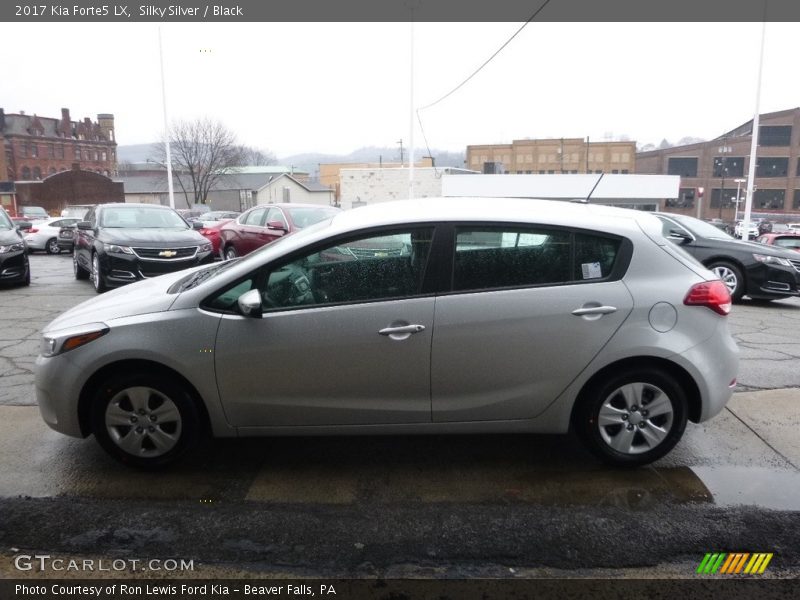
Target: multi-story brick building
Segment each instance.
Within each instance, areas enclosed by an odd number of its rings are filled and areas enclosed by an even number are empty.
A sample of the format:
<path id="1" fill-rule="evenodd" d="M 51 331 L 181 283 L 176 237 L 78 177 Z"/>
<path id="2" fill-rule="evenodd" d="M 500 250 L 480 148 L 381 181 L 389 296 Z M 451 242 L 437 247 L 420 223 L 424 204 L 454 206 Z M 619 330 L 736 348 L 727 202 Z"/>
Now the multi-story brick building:
<path id="1" fill-rule="evenodd" d="M 80 121 L 71 121 L 68 108 L 61 108 L 61 119 L 35 115 L 5 113 L 4 109 L 0 108 L 0 180 L 17 181 L 37 181 L 60 172 L 76 168 L 107 176 L 115 175 L 117 161 L 113 114 L 98 114 L 96 123 L 87 118 Z"/>
<path id="2" fill-rule="evenodd" d="M 666 202 L 665 210 L 706 218 L 721 218 L 726 221 L 733 221 L 737 212 L 742 216 L 749 169 L 753 124 L 751 120 L 711 141 L 638 153 L 636 157 L 636 169 L 638 173 L 679 175 L 681 179 L 679 197 Z M 752 211 L 759 216 L 781 218 L 800 213 L 800 108 L 759 115 L 759 131 Z"/>
<path id="3" fill-rule="evenodd" d="M 587 139 L 577 138 L 558 138 L 554 139 L 531 139 L 513 140 L 511 144 L 471 145 L 466 148 L 466 165 L 468 169 L 491 173 L 530 174 L 580 174 L 593 173 L 626 174 L 635 172 L 636 145 L 634 141 L 605 141 L 593 142 Z"/>

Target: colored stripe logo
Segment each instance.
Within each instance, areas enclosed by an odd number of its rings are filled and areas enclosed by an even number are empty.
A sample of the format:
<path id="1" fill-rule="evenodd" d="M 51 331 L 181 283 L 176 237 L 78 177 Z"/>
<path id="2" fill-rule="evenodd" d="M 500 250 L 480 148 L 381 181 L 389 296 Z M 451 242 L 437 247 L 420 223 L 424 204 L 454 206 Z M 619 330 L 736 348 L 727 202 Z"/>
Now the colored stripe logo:
<path id="1" fill-rule="evenodd" d="M 773 553 L 706 553 L 703 559 L 697 568 L 696 574 L 746 574 L 755 575 L 764 573 L 773 556 Z"/>

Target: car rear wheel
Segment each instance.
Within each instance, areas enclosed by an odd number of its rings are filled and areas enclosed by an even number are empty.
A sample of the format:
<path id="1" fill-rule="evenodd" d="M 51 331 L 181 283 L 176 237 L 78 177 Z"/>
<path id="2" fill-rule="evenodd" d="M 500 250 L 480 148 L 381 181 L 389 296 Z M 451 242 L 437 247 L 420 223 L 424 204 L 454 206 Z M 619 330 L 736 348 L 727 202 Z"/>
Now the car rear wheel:
<path id="1" fill-rule="evenodd" d="M 92 256 L 92 282 L 97 293 L 103 293 L 108 289 L 105 280 L 105 275 L 100 264 L 98 255 L 95 251 Z"/>
<path id="2" fill-rule="evenodd" d="M 721 261 L 709 264 L 708 269 L 712 271 L 721 279 L 728 289 L 731 295 L 732 301 L 736 302 L 740 301 L 744 294 L 745 284 L 741 270 L 735 265 L 728 262 Z"/>
<path id="3" fill-rule="evenodd" d="M 80 265 L 77 259 L 77 253 L 73 252 L 73 270 L 75 279 L 80 280 L 86 280 L 90 276 L 89 272 Z"/>
<path id="4" fill-rule="evenodd" d="M 225 249 L 224 253 L 224 257 L 226 260 L 230 260 L 234 259 L 238 257 L 238 254 L 236 250 L 233 246 L 227 246 Z"/>
<path id="5" fill-rule="evenodd" d="M 176 460 L 196 443 L 201 429 L 199 413 L 191 396 L 173 380 L 159 374 L 141 373 L 112 376 L 98 387 L 93 400 L 91 411 L 93 432 L 101 446 L 116 459 L 125 464 L 145 468 L 158 468 Z"/>
<path id="6" fill-rule="evenodd" d="M 647 464 L 664 456 L 677 444 L 684 432 L 687 420 L 687 397 L 682 387 L 674 377 L 662 369 L 654 368 L 640 368 L 614 375 L 602 381 L 591 384 L 582 397 L 574 415 L 574 424 L 577 432 L 591 452 L 603 461 L 613 465 L 633 467 Z"/>
<path id="7" fill-rule="evenodd" d="M 52 238 L 48 240 L 45 246 L 45 249 L 48 254 L 60 254 L 61 250 L 60 246 L 59 246 L 57 238 Z"/>

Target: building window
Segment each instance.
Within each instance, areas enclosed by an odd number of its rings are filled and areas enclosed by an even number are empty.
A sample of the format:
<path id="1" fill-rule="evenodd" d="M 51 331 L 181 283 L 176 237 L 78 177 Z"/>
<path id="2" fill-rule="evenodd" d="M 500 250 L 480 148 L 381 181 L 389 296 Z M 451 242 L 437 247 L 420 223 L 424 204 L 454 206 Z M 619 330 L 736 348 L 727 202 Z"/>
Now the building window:
<path id="1" fill-rule="evenodd" d="M 794 189 L 793 208 L 795 210 L 800 210 L 800 189 L 796 189 L 795 191 Z"/>
<path id="2" fill-rule="evenodd" d="M 23 166 L 21 171 L 23 180 L 30 180 L 31 176 L 31 172 L 29 167 L 25 166 Z"/>
<path id="3" fill-rule="evenodd" d="M 112 161 L 116 160 L 115 152 L 116 151 L 112 150 L 110 156 Z"/>
<path id="4" fill-rule="evenodd" d="M 629 174 L 629 170 L 627 169 L 622 169 L 621 172 L 623 174 Z"/>
<path id="5" fill-rule="evenodd" d="M 106 151 L 102 151 L 101 156 L 102 157 L 102 161 L 107 161 L 107 153 Z"/>
<path id="6" fill-rule="evenodd" d="M 38 158 L 38 145 L 34 143 L 30 145 L 30 156 L 33 158 Z"/>
<path id="7" fill-rule="evenodd" d="M 777 158 L 759 157 L 756 167 L 756 177 L 786 177 L 788 173 L 788 158 Z"/>
<path id="8" fill-rule="evenodd" d="M 684 208 L 689 209 L 694 208 L 695 198 L 695 188 L 680 188 L 678 198 L 676 199 L 666 199 L 665 204 L 666 208 Z"/>
<path id="9" fill-rule="evenodd" d="M 37 166 L 33 168 L 33 178 L 37 180 L 41 180 L 41 171 L 40 167 Z"/>
<path id="10" fill-rule="evenodd" d="M 722 157 L 715 157 L 713 165 L 713 177 L 721 178 L 722 177 L 744 177 L 744 157 L 730 157 L 724 156 Z"/>
<path id="11" fill-rule="evenodd" d="M 684 177 L 696 177 L 698 168 L 698 158 L 668 158 L 668 175 L 678 175 Z"/>
<path id="12" fill-rule="evenodd" d="M 800 176 L 800 158 L 798 158 L 798 160 L 796 172 L 796 176 Z"/>
<path id="13" fill-rule="evenodd" d="M 619 170 L 617 169 L 612 169 L 612 174 L 619 174 Z"/>
<path id="14" fill-rule="evenodd" d="M 80 148 L 76 148 L 78 147 L 74 148 L 74 156 L 75 160 L 81 160 L 81 152 Z"/>
<path id="15" fill-rule="evenodd" d="M 27 144 L 26 142 L 22 142 L 19 146 L 19 156 L 22 158 L 27 158 L 28 155 Z"/>
<path id="16" fill-rule="evenodd" d="M 753 208 L 771 210 L 781 210 L 784 208 L 785 200 L 785 190 L 781 189 L 759 189 L 754 192 L 753 199 Z"/>
<path id="17" fill-rule="evenodd" d="M 64 159 L 64 146 L 60 145 L 56 147 L 56 158 L 59 159 Z"/>
<path id="18" fill-rule="evenodd" d="M 99 154 L 97 150 L 96 149 L 93 153 L 94 161 L 98 161 L 99 159 Z"/>
<path id="19" fill-rule="evenodd" d="M 48 144 L 48 156 L 51 160 L 55 158 L 55 146 L 52 144 Z"/>
<path id="20" fill-rule="evenodd" d="M 730 188 L 725 187 L 723 195 L 723 201 L 722 208 L 731 208 L 735 205 L 737 193 L 736 187 Z M 720 195 L 722 190 L 719 188 L 711 189 L 711 194 L 710 207 L 719 209 L 720 205 Z"/>
<path id="21" fill-rule="evenodd" d="M 781 126 L 760 126 L 759 131 L 759 146 L 790 146 L 791 132 L 792 127 L 788 125 L 783 125 Z"/>

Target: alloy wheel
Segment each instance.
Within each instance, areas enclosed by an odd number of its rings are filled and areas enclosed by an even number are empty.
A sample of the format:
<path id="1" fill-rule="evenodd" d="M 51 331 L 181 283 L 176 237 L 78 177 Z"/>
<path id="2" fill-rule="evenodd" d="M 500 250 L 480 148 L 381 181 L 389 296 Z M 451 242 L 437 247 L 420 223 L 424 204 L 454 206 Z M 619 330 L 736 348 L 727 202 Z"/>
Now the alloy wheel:
<path id="1" fill-rule="evenodd" d="M 657 447 L 669 434 L 673 426 L 674 418 L 674 409 L 672 400 L 663 390 L 652 384 L 640 382 L 632 382 L 621 386 L 608 395 L 601 405 L 597 420 L 597 426 L 602 439 L 611 449 L 624 454 L 633 455 L 647 452 Z"/>
<path id="2" fill-rule="evenodd" d="M 732 296 L 736 290 L 738 283 L 738 278 L 736 273 L 726 266 L 722 265 L 714 266 L 712 270 L 719 279 L 723 281 Z"/>

